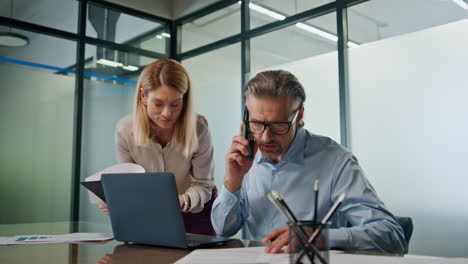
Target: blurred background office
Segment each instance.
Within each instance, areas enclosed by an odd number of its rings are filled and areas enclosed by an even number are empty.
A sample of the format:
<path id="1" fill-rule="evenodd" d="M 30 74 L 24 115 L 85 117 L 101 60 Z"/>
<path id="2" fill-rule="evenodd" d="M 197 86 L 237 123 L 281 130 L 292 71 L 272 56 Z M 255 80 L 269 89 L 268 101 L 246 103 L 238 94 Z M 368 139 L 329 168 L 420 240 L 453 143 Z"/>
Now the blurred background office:
<path id="1" fill-rule="evenodd" d="M 397 215 L 412 217 L 415 230 L 410 245 L 410 254 L 468 257 L 468 227 L 468 173 L 465 166 L 468 162 L 468 107 L 467 49 L 468 45 L 468 0 L 339 0 L 252 0 L 248 1 L 184 0 L 36 0 L 0 0 L 0 224 L 71 221 L 79 221 L 83 224 L 109 223 L 109 219 L 88 201 L 87 193 L 78 185 L 85 177 L 115 163 L 114 130 L 117 120 L 132 110 L 132 99 L 138 75 L 145 65 L 156 59 L 170 57 L 181 61 L 193 78 L 197 111 L 209 119 L 215 150 L 215 182 L 220 187 L 224 176 L 224 156 L 232 136 L 237 133 L 242 109 L 242 84 L 257 72 L 269 69 L 286 69 L 295 74 L 307 89 L 305 121 L 307 129 L 315 133 L 327 135 L 351 149 L 359 159 L 368 177 L 390 210 Z"/>

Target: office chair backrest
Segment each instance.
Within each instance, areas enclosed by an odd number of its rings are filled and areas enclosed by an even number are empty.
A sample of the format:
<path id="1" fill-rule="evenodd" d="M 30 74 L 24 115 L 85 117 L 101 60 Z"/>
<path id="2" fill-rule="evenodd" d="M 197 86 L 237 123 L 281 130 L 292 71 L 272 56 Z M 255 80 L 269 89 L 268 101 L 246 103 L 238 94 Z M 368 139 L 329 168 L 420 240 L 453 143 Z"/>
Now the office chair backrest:
<path id="1" fill-rule="evenodd" d="M 395 216 L 398 222 L 401 226 L 403 230 L 406 242 L 406 246 L 404 250 L 404 254 L 407 254 L 411 237 L 412 237 L 413 229 L 413 223 L 411 218 L 409 217 L 401 217 Z"/>
<path id="2" fill-rule="evenodd" d="M 403 231 L 405 237 L 406 245 L 404 249 L 404 254 L 407 254 L 408 252 L 410 239 L 411 239 L 413 231 L 413 225 L 412 218 L 408 217 L 401 217 L 395 216 L 395 217 L 397 221 L 400 225 L 402 227 Z M 348 222 L 347 227 L 351 227 L 351 224 L 349 223 Z"/>

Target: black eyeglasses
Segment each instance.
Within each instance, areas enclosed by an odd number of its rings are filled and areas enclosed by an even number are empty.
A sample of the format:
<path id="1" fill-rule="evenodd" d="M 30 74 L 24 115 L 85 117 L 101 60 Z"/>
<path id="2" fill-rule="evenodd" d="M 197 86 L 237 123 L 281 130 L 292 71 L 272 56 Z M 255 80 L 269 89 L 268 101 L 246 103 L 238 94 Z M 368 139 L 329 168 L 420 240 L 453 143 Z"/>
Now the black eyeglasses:
<path id="1" fill-rule="evenodd" d="M 267 123 L 256 121 L 247 121 L 243 122 L 248 126 L 249 131 L 254 134 L 262 134 L 265 130 L 267 126 L 269 128 L 271 133 L 277 135 L 282 135 L 287 134 L 290 130 L 290 128 L 295 121 L 296 121 L 300 107 L 295 111 L 292 121 L 288 122 L 273 122 Z"/>

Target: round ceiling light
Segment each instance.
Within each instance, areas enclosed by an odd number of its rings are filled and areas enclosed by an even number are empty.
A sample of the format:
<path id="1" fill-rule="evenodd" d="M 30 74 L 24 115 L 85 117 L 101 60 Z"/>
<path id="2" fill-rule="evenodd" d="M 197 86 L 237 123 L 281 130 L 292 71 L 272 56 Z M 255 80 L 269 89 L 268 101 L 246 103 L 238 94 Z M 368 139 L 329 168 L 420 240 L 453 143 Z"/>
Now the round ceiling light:
<path id="1" fill-rule="evenodd" d="M 11 47 L 22 47 L 28 45 L 29 41 L 29 38 L 23 35 L 15 33 L 9 32 L 0 32 L 0 46 Z"/>

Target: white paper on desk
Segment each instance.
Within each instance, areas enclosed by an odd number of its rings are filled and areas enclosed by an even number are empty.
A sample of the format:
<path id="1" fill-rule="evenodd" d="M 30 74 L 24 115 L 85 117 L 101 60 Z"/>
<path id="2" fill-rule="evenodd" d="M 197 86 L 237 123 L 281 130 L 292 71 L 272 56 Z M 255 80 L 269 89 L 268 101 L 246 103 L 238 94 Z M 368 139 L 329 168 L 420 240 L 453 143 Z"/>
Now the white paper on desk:
<path id="1" fill-rule="evenodd" d="M 285 264 L 289 263 L 289 254 L 272 254 L 264 253 L 264 247 L 249 247 L 247 248 L 238 248 L 216 249 L 198 249 L 192 252 L 180 260 L 175 263 L 178 264 L 217 264 L 221 263 L 226 264 L 245 264 L 243 263 L 264 264 L 268 263 L 277 264 Z"/>
<path id="2" fill-rule="evenodd" d="M 468 259 L 443 258 L 439 257 L 418 256 L 414 256 L 408 255 L 403 257 L 395 256 L 364 255 L 358 254 L 350 254 L 334 253 L 330 253 L 329 257 L 329 262 L 332 264 L 340 264 L 344 263 L 349 264 L 468 264 Z"/>
<path id="3" fill-rule="evenodd" d="M 113 236 L 109 234 L 99 233 L 70 233 L 72 234 L 56 235 L 44 235 L 40 234 L 30 235 L 22 235 L 11 237 L 0 237 L 0 245 L 9 245 L 34 244 L 57 243 L 63 243 L 86 242 L 98 242 L 113 239 Z"/>
<path id="4" fill-rule="evenodd" d="M 85 178 L 85 181 L 100 181 L 101 179 L 101 175 L 107 173 L 144 173 L 145 169 L 141 166 L 137 164 L 131 163 L 120 163 L 104 169 L 89 176 Z M 89 197 L 91 203 L 95 204 L 99 203 L 103 201 L 93 193 L 90 191 L 88 191 Z"/>
<path id="5" fill-rule="evenodd" d="M 8 245 L 8 243 L 11 239 L 11 237 L 0 237 L 0 245 Z"/>
<path id="6" fill-rule="evenodd" d="M 276 264 L 284 264 L 289 263 L 289 254 L 270 254 L 264 253 L 264 247 L 253 247 L 249 248 L 239 248 L 217 249 L 199 249 L 192 252 L 180 260 L 176 264 L 216 264 L 220 263 L 227 264 L 242 264 L 246 263 L 263 264 L 269 263 Z M 364 255 L 360 254 L 346 254 L 339 251 L 329 251 L 329 263 L 334 264 L 468 264 L 468 259 L 431 257 L 423 256 L 407 256 L 403 257 L 393 256 Z"/>

